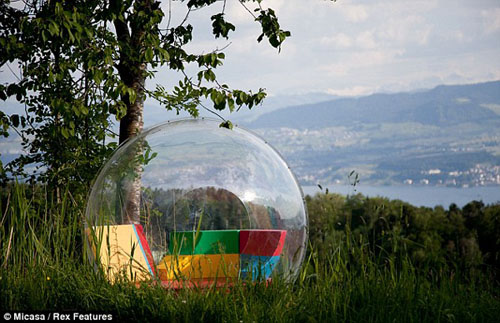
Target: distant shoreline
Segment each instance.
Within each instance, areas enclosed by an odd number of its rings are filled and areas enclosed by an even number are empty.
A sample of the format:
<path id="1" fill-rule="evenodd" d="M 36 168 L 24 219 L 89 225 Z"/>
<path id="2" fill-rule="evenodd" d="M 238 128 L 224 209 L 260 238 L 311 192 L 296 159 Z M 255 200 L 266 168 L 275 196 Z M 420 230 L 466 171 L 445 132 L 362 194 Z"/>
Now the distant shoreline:
<path id="1" fill-rule="evenodd" d="M 348 185 L 336 185 L 322 185 L 323 191 L 317 186 L 312 186 L 306 185 L 302 187 L 304 195 L 313 195 L 320 192 L 324 192 L 328 188 L 329 193 L 338 193 L 344 195 L 350 195 L 360 193 L 366 196 L 371 197 L 381 196 L 391 199 L 399 199 L 417 206 L 434 207 L 438 205 L 448 208 L 450 204 L 454 203 L 458 206 L 461 207 L 474 200 L 479 200 L 486 204 L 492 204 L 500 202 L 500 186 L 480 186 L 464 188 L 437 186 L 402 186 L 372 186 L 359 184 L 355 187 Z"/>

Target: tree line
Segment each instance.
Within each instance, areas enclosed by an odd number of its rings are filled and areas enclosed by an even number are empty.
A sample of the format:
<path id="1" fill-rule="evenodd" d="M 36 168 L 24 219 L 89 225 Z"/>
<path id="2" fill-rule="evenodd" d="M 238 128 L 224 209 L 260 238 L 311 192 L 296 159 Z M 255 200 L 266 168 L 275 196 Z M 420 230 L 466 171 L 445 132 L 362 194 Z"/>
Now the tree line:
<path id="1" fill-rule="evenodd" d="M 410 261 L 416 268 L 468 272 L 475 270 L 482 270 L 498 274 L 500 267 L 500 203 L 486 205 L 480 201 L 472 201 L 461 208 L 452 203 L 446 210 L 443 206 L 430 207 L 417 207 L 402 201 L 379 197 L 372 198 L 359 194 L 344 196 L 337 194 L 317 194 L 306 198 L 309 215 L 309 237 L 312 249 L 322 259 L 326 259 L 341 244 L 352 243 L 363 248 L 373 260 L 382 265 L 392 262 Z M 354 264 L 359 260 L 354 257 L 349 260 Z"/>

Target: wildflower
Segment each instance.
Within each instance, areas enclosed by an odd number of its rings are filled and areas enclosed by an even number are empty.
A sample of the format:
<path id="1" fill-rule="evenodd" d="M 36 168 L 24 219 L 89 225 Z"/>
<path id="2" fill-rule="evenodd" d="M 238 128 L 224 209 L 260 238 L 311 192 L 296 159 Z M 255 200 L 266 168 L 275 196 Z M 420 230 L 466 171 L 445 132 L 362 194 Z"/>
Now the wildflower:
<path id="1" fill-rule="evenodd" d="M 51 278 L 48 276 L 46 278 L 47 281 L 50 281 Z"/>

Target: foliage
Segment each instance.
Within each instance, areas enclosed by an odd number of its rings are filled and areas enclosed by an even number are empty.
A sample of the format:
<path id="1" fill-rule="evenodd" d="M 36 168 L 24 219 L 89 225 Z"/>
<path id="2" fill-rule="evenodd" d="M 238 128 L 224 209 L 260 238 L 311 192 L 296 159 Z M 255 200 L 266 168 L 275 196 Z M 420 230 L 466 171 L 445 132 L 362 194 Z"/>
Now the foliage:
<path id="1" fill-rule="evenodd" d="M 0 136 L 8 136 L 10 127 L 21 136 L 26 153 L 4 167 L 0 164 L 0 176 L 5 177 L 7 170 L 14 175 L 26 175 L 26 166 L 33 165 L 39 172 L 32 175 L 54 187 L 69 186 L 74 195 L 86 192 L 86 186 L 92 179 L 105 158 L 117 145 L 109 140 L 117 135 L 112 130 L 112 116 L 120 121 L 120 142 L 142 130 L 143 101 L 148 97 L 158 100 L 168 110 L 187 111 L 194 117 L 198 116 L 201 99 L 210 99 L 215 110 L 233 110 L 244 105 L 251 108 L 260 103 L 266 95 L 262 88 L 256 92 L 233 89 L 217 80 L 214 70 L 223 64 L 225 54 L 219 49 L 200 54 L 187 52 L 186 47 L 193 39 L 193 27 L 188 20 L 190 12 L 216 6 L 218 13 L 210 17 L 215 38 L 227 38 L 236 27 L 225 19 L 226 1 L 189 0 L 185 2 L 186 14 L 179 26 L 171 26 L 171 7 L 167 19 L 159 2 L 148 0 L 114 1 L 24 1 L 24 7 L 5 1 L 0 2 L 0 67 L 5 68 L 12 64 L 17 65 L 21 74 L 16 81 L 0 85 L 0 100 L 14 98 L 25 107 L 25 111 L 9 115 L 0 111 Z M 279 49 L 290 33 L 281 29 L 274 11 L 261 6 L 261 0 L 239 1 L 262 27 L 258 42 L 267 37 L 272 46 Z M 153 78 L 158 68 L 170 68 L 173 79 L 180 78 L 179 84 L 170 91 L 158 83 L 153 91 L 145 87 L 145 80 Z M 187 66 L 196 66 L 199 70 L 191 76 L 186 73 Z M 249 4 L 256 6 L 253 12 L 247 8 Z"/>
<path id="2" fill-rule="evenodd" d="M 336 194 L 319 194 L 313 197 L 306 197 L 310 220 L 310 239 L 320 258 L 327 259 L 332 250 L 342 242 L 352 240 L 366 246 L 368 254 L 372 256 L 374 261 L 382 265 L 392 262 L 401 265 L 402 260 L 409 259 L 416 269 L 423 270 L 430 268 L 434 271 L 444 270 L 465 272 L 480 270 L 499 277 L 500 271 L 500 204 L 485 206 L 482 202 L 472 201 L 461 209 L 452 203 L 447 211 L 441 205 L 434 208 L 416 207 L 405 202 L 378 197 L 370 198 L 357 194 L 346 197 Z M 349 259 L 352 264 L 359 260 L 351 255 Z"/>

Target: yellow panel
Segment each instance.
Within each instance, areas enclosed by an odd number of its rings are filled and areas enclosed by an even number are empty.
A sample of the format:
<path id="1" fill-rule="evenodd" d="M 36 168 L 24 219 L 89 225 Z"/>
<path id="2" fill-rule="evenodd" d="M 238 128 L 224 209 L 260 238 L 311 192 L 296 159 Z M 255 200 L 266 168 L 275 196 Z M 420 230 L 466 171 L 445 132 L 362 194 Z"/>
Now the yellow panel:
<path id="1" fill-rule="evenodd" d="M 114 280 L 119 273 L 125 273 L 125 275 L 133 280 L 146 280 L 151 278 L 150 270 L 133 224 L 127 225 L 114 225 L 93 227 L 94 233 L 92 235 L 90 229 L 86 230 L 90 240 L 94 257 L 97 251 L 95 240 L 100 242 L 99 254 L 102 267 L 110 280 Z"/>
<path id="2" fill-rule="evenodd" d="M 205 255 L 202 254 L 198 255 L 183 255 L 173 256 L 169 255 L 165 256 L 157 267 L 159 276 L 161 280 L 188 279 L 211 278 L 224 278 L 237 278 L 239 273 L 240 263 L 240 258 L 239 254 L 221 254 Z"/>

